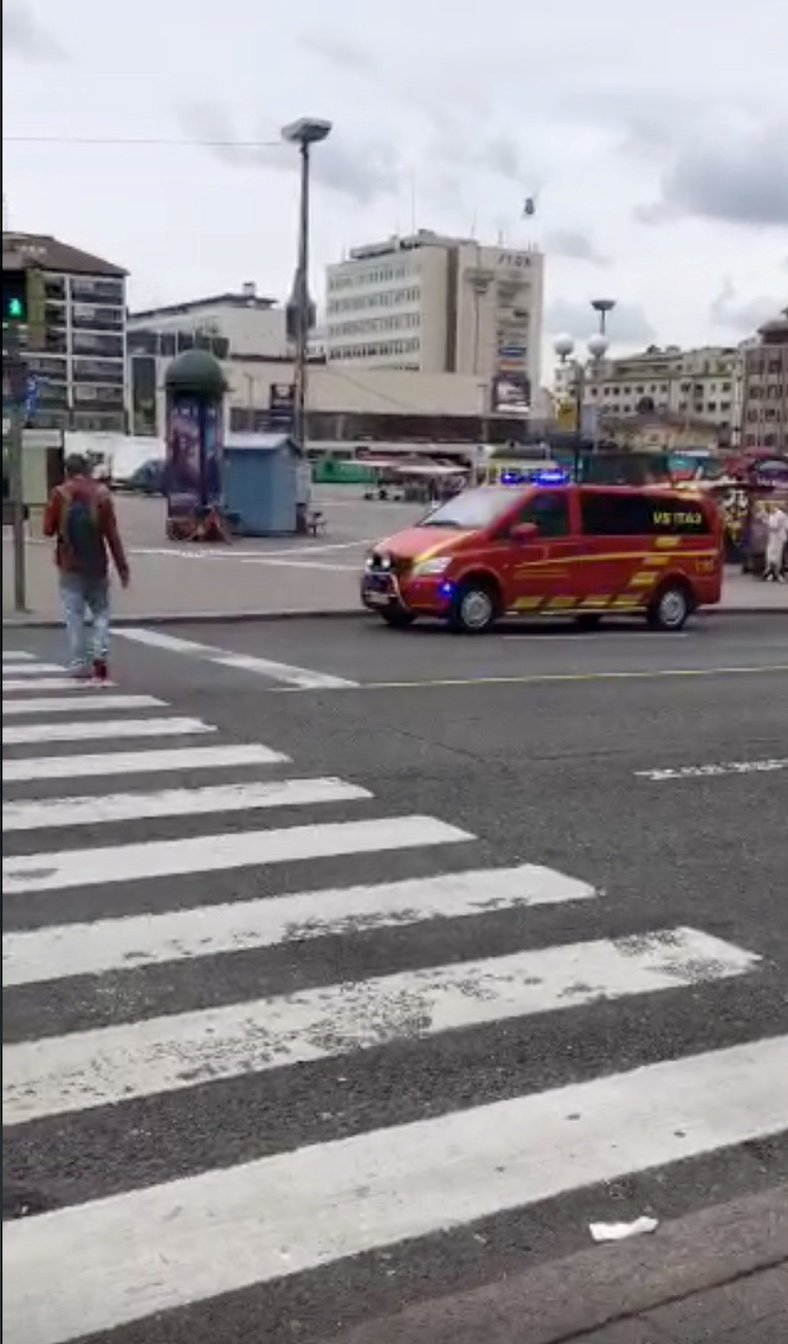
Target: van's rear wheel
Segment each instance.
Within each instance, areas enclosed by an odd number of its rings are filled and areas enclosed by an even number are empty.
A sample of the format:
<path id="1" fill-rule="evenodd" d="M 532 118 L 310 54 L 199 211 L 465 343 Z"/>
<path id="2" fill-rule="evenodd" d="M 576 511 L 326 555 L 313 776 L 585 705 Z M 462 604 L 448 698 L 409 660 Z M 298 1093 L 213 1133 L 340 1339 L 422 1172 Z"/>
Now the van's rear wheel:
<path id="1" fill-rule="evenodd" d="M 492 587 L 481 581 L 472 580 L 460 587 L 456 593 L 449 618 L 449 626 L 455 633 L 481 634 L 490 630 L 496 621 L 498 613 L 498 604 L 496 595 Z"/>
<path id="2" fill-rule="evenodd" d="M 680 583 L 670 583 L 659 591 L 647 610 L 647 621 L 652 627 L 663 631 L 676 632 L 682 629 L 692 611 L 692 606 L 690 594 L 686 586 Z"/>

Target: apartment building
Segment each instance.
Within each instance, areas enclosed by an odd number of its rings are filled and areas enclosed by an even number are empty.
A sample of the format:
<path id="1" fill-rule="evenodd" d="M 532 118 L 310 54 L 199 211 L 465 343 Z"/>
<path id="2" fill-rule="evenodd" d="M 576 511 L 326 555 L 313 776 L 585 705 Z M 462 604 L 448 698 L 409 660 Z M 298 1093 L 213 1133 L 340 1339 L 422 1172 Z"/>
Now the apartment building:
<path id="1" fill-rule="evenodd" d="M 782 453 L 788 452 L 788 307 L 783 310 L 782 316 L 766 323 L 760 329 L 758 342 L 747 346 L 744 351 L 742 442 L 744 447 L 756 447 L 769 448 Z"/>
<path id="2" fill-rule="evenodd" d="M 58 240 L 52 236 L 3 231 L 3 253 L 17 265 L 33 269 L 39 293 L 36 317 L 28 323 L 28 347 L 23 351 L 29 371 L 37 385 L 34 425 L 39 428 L 122 432 L 125 424 L 126 378 L 126 271 L 121 267 Z"/>
<path id="3" fill-rule="evenodd" d="M 735 347 L 703 347 L 684 351 L 675 346 L 651 346 L 646 351 L 631 355 L 588 362 L 585 371 L 584 399 L 587 404 L 598 407 L 600 416 L 619 420 L 657 412 L 688 423 L 711 425 L 718 431 L 721 440 L 736 442 L 741 421 L 743 360 L 741 351 Z M 554 391 L 559 402 L 571 395 L 575 374 L 571 364 L 557 366 Z"/>
<path id="4" fill-rule="evenodd" d="M 454 373 L 476 376 L 490 388 L 490 409 L 495 410 L 496 387 L 522 388 L 524 396 L 540 386 L 543 305 L 543 255 L 535 249 L 484 246 L 475 240 L 441 236 L 426 229 L 413 234 L 355 248 L 346 260 L 327 267 L 326 348 L 328 361 L 345 367 L 394 368 L 431 374 Z"/>

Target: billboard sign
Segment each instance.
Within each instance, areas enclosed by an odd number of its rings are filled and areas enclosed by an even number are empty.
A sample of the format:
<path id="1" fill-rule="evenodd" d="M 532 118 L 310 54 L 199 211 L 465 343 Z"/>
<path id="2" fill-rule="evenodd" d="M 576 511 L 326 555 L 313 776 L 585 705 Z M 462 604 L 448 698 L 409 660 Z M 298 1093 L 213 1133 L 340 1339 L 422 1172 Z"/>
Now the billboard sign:
<path id="1" fill-rule="evenodd" d="M 514 415 L 527 415 L 531 408 L 530 381 L 524 373 L 516 372 L 500 372 L 493 382 L 492 391 L 492 413 Z"/>

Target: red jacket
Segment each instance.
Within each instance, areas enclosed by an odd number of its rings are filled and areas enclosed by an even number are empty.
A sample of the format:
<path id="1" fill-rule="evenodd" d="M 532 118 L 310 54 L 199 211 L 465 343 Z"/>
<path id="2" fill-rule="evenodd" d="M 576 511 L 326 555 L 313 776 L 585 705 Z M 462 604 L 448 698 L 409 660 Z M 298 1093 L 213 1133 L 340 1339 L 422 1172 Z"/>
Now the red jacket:
<path id="1" fill-rule="evenodd" d="M 44 536 L 57 538 L 56 551 L 56 564 L 62 572 L 80 573 L 80 566 L 65 537 L 65 525 L 68 509 L 73 499 L 82 499 L 95 508 L 104 545 L 104 563 L 103 572 L 105 577 L 108 569 L 107 551 L 111 553 L 118 574 L 123 578 L 129 574 L 128 564 L 119 533 L 112 496 L 107 487 L 85 476 L 78 476 L 66 480 L 52 492 L 44 517 L 43 526 Z"/>

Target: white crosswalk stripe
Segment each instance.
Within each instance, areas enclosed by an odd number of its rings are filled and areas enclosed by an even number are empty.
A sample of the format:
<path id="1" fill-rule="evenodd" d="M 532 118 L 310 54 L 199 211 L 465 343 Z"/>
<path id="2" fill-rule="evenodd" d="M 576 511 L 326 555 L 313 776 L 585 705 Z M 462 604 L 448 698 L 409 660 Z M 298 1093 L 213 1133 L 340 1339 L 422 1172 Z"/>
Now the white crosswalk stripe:
<path id="1" fill-rule="evenodd" d="M 788 1037 L 778 1036 L 633 1066 L 612 1056 L 591 1079 L 497 1094 L 459 1092 L 435 1110 L 424 1081 L 444 1058 L 467 1064 L 464 1043 L 526 1030 L 519 1047 L 525 1055 L 562 1021 L 582 1040 L 589 1014 L 684 1000 L 691 1016 L 699 991 L 725 994 L 766 972 L 761 956 L 701 928 L 658 919 L 645 933 L 611 932 L 616 913 L 590 883 L 533 862 L 489 869 L 471 832 L 435 816 L 391 816 L 366 787 L 334 776 L 281 777 L 289 758 L 277 748 L 254 743 L 116 750 L 116 740 L 200 720 L 160 717 L 166 707 L 155 698 L 81 690 L 50 663 L 17 680 L 26 659 L 6 652 L 4 714 L 41 720 L 4 729 L 14 754 L 4 761 L 4 997 L 3 1102 L 9 1170 L 68 1173 L 51 1209 L 6 1222 L 3 1324 L 7 1344 L 59 1344 L 281 1280 L 439 1232 L 445 1239 L 474 1221 L 781 1134 L 788 1114 Z M 211 1146 L 181 1153 L 173 1177 L 153 1165 L 180 1105 L 199 1133 L 212 1129 L 199 1110 L 214 1104 L 238 1148 L 227 1162 Z M 30 755 L 39 741 L 79 742 L 84 735 L 102 740 L 93 754 Z M 305 1090 L 331 1099 L 309 1139 L 300 1139 Z M 379 1109 L 399 1082 L 413 1093 L 409 1115 Z M 118 1184 L 114 1145 L 134 1144 Z M 89 721 L 58 719 L 73 707 L 89 711 Z M 41 693 L 67 688 L 75 693 L 47 703 Z M 285 1127 L 280 1135 L 270 1117 L 280 1103 Z M 210 1100 L 231 1086 L 235 1102 Z M 420 1082 L 415 1061 L 432 1059 Z M 276 812 L 294 807 L 302 825 Z M 367 1117 L 364 1087 L 377 1098 Z"/>
<path id="2" fill-rule="evenodd" d="M 187 1088 L 196 1084 L 367 1049 L 403 1038 L 420 1038 L 455 1029 L 589 1004 L 603 994 L 609 999 L 696 983 L 703 965 L 709 980 L 742 974 L 754 967 L 758 958 L 692 929 L 676 929 L 639 939 L 636 949 L 606 941 L 582 943 L 403 973 L 361 983 L 344 983 L 280 998 L 237 1003 L 230 1006 L 10 1046 L 3 1050 L 4 1120 L 11 1125 L 54 1114 Z"/>
<path id="3" fill-rule="evenodd" d="M 395 927 L 435 920 L 459 919 L 488 912 L 592 899 L 595 894 L 591 886 L 534 864 L 512 869 L 460 872 L 392 883 L 305 892 L 280 897 L 195 908 L 154 916 L 148 915 L 54 926 L 32 932 L 7 933 L 3 945 L 3 979 L 6 986 L 145 965 L 157 964 L 368 930 Z M 47 800 L 37 804 L 15 806 L 47 808 Z M 6 806 L 3 825 L 8 826 L 10 803 Z"/>
<path id="4" fill-rule="evenodd" d="M 263 745 L 244 744 L 223 746 L 182 748 L 120 752 L 111 751 L 99 754 L 9 759 L 3 763 L 3 778 L 5 783 L 11 783 L 143 773 L 147 774 L 202 769 L 212 770 L 237 766 L 269 764 L 288 761 L 288 757 Z"/>
<path id="5" fill-rule="evenodd" d="M 33 656 L 26 651 L 20 650 L 4 650 L 2 656 L 3 664 L 7 663 L 33 660 Z"/>
<path id="6" fill-rule="evenodd" d="M 94 825 L 121 821 L 234 812 L 249 812 L 259 809 L 346 801 L 372 797 L 368 790 L 332 777 L 322 777 L 160 790 L 152 793 L 141 792 L 7 802 L 3 810 L 3 831 Z"/>
<path id="7" fill-rule="evenodd" d="M 7 672 L 15 678 L 26 677 L 38 677 L 43 674 L 62 674 L 64 670 L 61 665 L 47 662 L 13 662 L 9 664 L 3 661 L 3 677 Z"/>
<path id="8" fill-rule="evenodd" d="M 128 719 L 47 723 L 36 723 L 3 727 L 3 741 L 6 746 L 46 742 L 61 742 L 115 738 L 199 735 L 214 732 L 214 726 L 190 717 L 164 717 L 138 720 Z"/>
<path id="9" fill-rule="evenodd" d="M 95 683 L 88 680 L 81 680 L 63 675 L 43 676 L 33 679 L 19 679 L 14 676 L 3 679 L 2 687 L 4 696 L 9 694 L 51 692 L 74 692 L 74 703 L 78 702 L 79 697 L 95 689 Z M 103 682 L 103 688 L 111 688 L 116 684 L 111 681 Z M 20 669 L 15 666 L 12 672 L 17 673 Z"/>
<path id="10" fill-rule="evenodd" d="M 102 712 L 135 709 L 163 708 L 164 703 L 160 699 L 147 695 L 115 695 L 103 691 L 98 694 L 84 694 L 80 697 L 33 697 L 2 701 L 2 713 L 4 718 L 34 714 L 52 714 L 80 712 Z"/>

